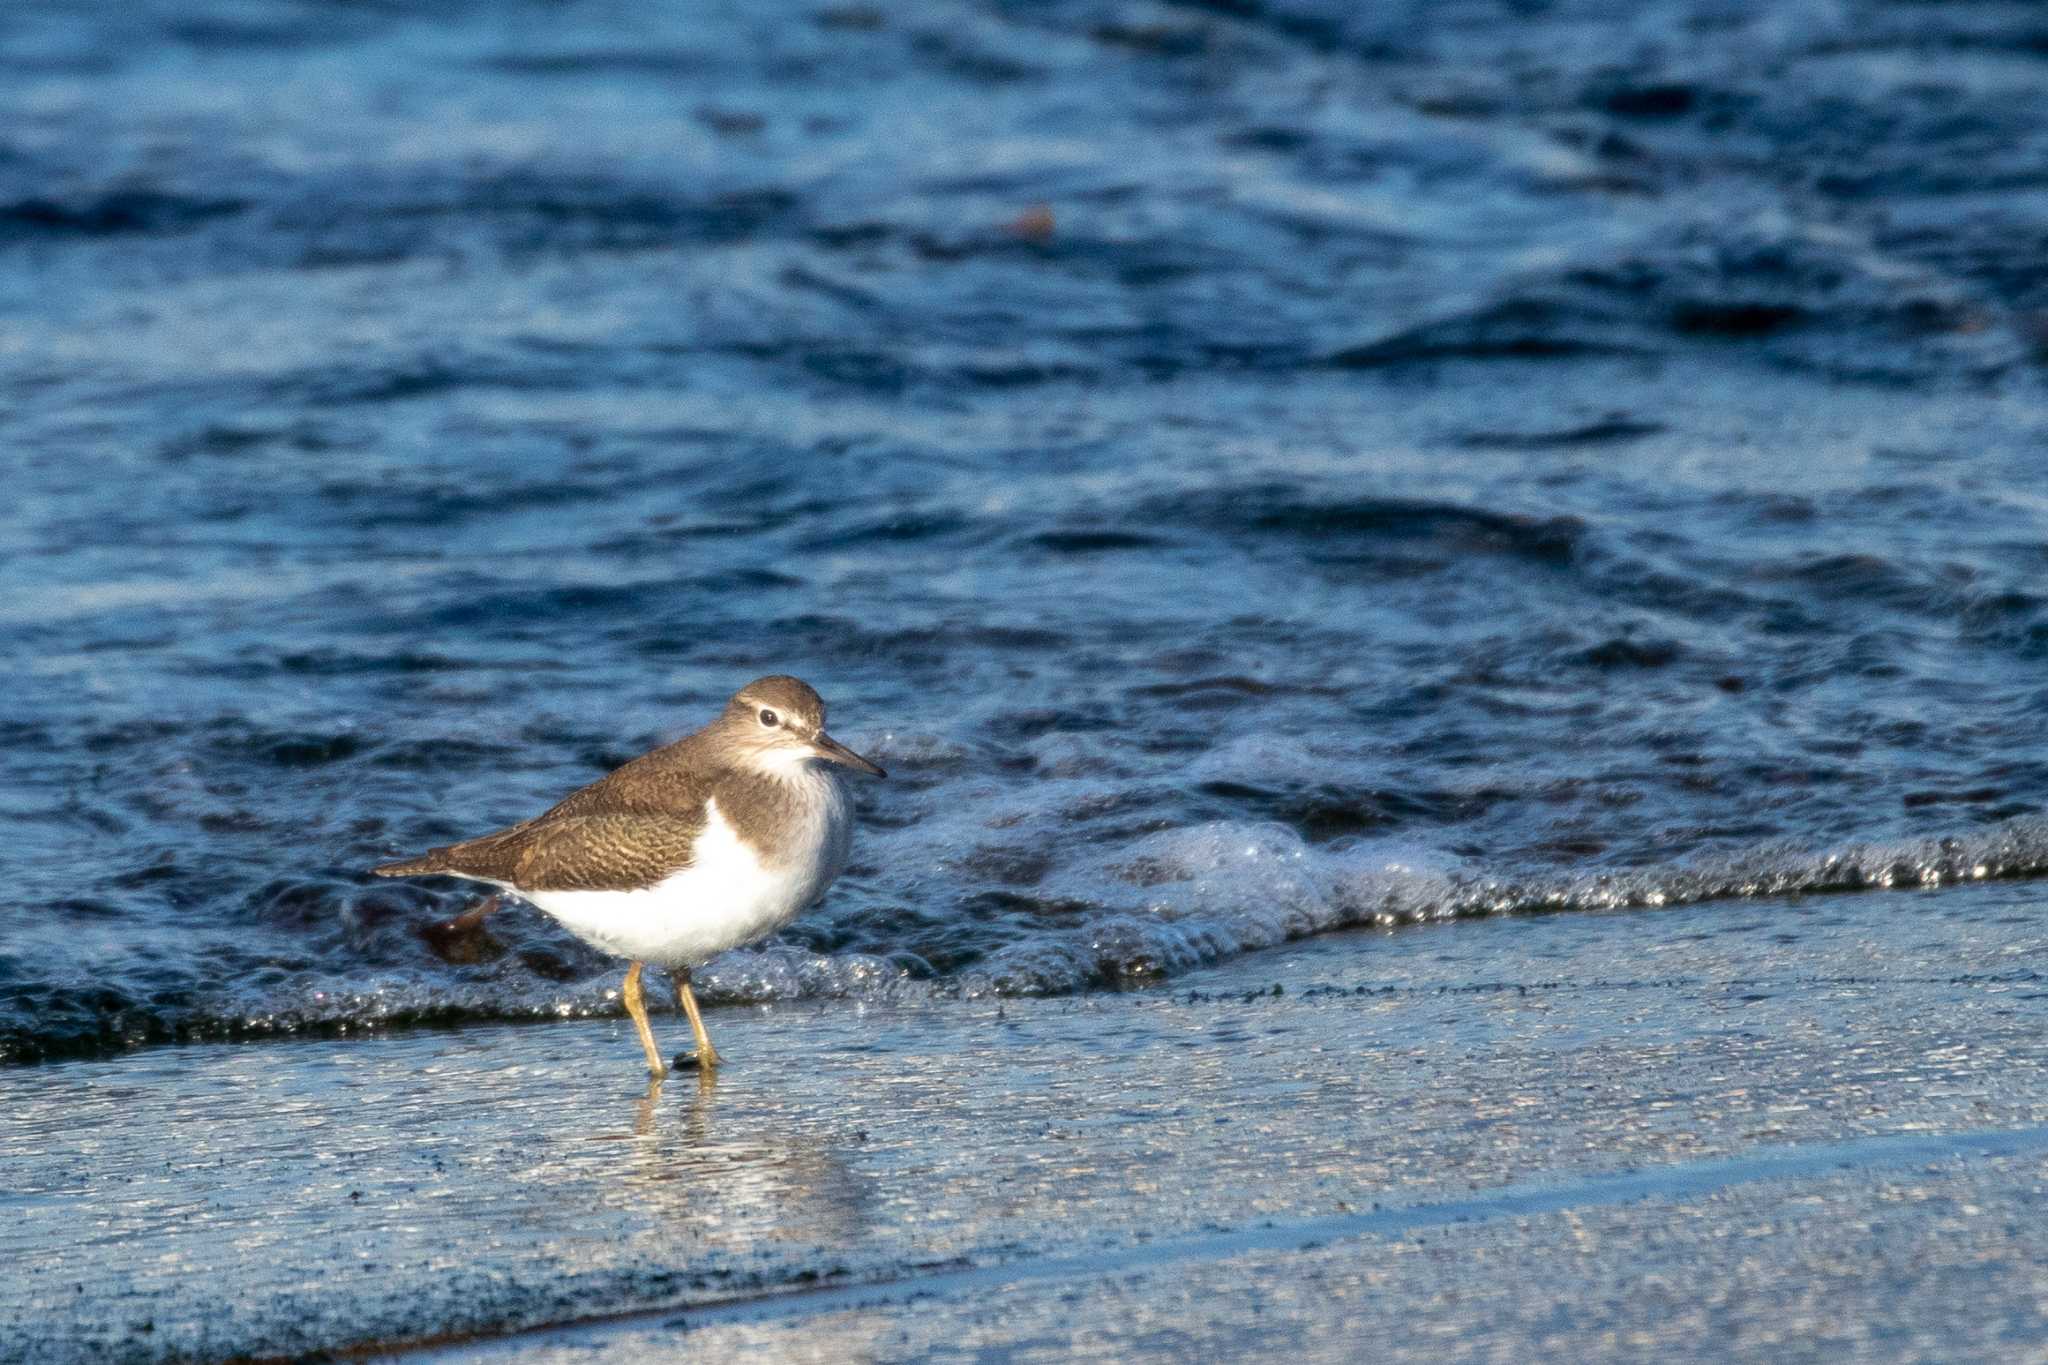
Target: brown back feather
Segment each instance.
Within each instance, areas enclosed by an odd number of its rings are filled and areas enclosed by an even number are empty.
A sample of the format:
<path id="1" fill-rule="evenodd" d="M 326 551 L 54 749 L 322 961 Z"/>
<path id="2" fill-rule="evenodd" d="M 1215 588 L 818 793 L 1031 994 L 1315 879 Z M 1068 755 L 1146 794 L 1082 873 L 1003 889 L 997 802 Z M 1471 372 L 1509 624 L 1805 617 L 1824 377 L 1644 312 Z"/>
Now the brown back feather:
<path id="1" fill-rule="evenodd" d="M 502 883 L 518 889 L 627 889 L 648 885 L 691 865 L 694 842 L 705 826 L 704 808 L 711 784 L 710 749 L 702 731 L 641 756 L 562 799 L 537 818 L 485 835 L 372 869 L 380 876 L 451 874 Z"/>

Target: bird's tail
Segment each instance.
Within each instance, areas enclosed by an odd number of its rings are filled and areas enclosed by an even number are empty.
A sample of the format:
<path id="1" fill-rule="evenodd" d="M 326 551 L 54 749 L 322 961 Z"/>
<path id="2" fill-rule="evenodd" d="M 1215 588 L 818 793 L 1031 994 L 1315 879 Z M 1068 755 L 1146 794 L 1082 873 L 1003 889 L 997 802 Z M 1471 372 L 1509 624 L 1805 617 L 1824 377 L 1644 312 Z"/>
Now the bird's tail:
<path id="1" fill-rule="evenodd" d="M 379 865 L 369 869 L 375 876 L 396 877 L 434 874 L 444 869 L 444 862 L 439 851 L 408 859 Z"/>

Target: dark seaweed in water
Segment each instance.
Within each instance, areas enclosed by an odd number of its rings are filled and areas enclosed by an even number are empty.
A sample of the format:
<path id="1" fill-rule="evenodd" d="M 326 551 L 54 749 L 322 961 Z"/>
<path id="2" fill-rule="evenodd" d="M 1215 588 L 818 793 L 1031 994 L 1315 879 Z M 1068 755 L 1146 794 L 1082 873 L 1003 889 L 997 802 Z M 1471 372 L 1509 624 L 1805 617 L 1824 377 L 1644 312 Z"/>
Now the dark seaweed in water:
<path id="1" fill-rule="evenodd" d="M 2041 357 L 2048 241 L 2038 190 L 2048 134 L 2038 23 L 2014 7 L 1883 4 L 1008 6 L 607 11 L 551 5 L 366 7 L 260 0 L 252 4 L 34 5 L 0 13 L 0 414 L 12 483 L 0 508 L 0 637 L 13 661 L 0 737 L 9 896 L 0 908 L 0 1057 L 19 1060 L 163 1039 L 603 1010 L 613 969 L 532 914 L 500 917 L 501 951 L 445 964 L 416 931 L 470 903 L 450 884 L 371 884 L 369 863 L 509 820 L 689 725 L 748 675 L 796 670 L 827 691 L 838 728 L 897 775 L 864 792 L 858 863 L 826 905 L 767 950 L 732 955 L 708 974 L 714 998 L 1074 988 L 1127 981 L 1335 925 L 2036 874 L 2048 865 Z"/>

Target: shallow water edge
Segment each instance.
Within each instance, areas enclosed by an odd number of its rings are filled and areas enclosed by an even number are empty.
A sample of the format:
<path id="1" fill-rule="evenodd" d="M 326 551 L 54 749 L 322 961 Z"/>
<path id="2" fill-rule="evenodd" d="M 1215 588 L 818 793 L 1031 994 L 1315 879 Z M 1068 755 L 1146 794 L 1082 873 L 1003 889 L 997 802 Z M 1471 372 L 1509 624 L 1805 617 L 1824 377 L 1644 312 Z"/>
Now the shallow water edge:
<path id="1" fill-rule="evenodd" d="M 2048 1331 L 2034 1293 L 2048 1093 L 2038 962 L 2048 931 L 2035 888 L 2009 883 L 1901 897 L 1818 898 L 1696 907 L 1679 935 L 1655 915 L 1620 913 L 1461 922 L 1426 933 L 1329 935 L 1194 973 L 1172 990 L 1059 998 L 728 1009 L 716 1023 L 733 1065 L 709 1088 L 680 1076 L 649 1097 L 624 1023 L 583 1021 L 260 1046 L 195 1046 L 0 1074 L 0 1156 L 17 1172 L 0 1253 L 26 1270 L 0 1289 L 0 1346 L 11 1360 L 271 1355 L 513 1331 L 606 1315 L 680 1312 L 684 1325 L 625 1318 L 598 1337 L 523 1344 L 566 1355 L 697 1330 L 692 1308 L 836 1285 L 902 1282 L 921 1307 L 906 1318 L 894 1290 L 703 1319 L 707 1343 L 786 1340 L 798 1355 L 837 1335 L 877 1358 L 951 1330 L 1053 1354 L 1104 1333 L 1142 1358 L 1164 1355 L 1185 1337 L 1120 1336 L 1119 1315 L 1188 1334 L 1240 1332 L 1255 1308 L 1315 1358 L 1337 1359 L 1355 1330 L 1386 1328 L 1394 1355 L 1425 1358 L 1433 1331 L 1466 1334 L 1481 1349 L 1551 1331 L 1599 1356 L 1608 1331 L 1722 1331 L 1730 1343 L 1764 1343 L 1792 1303 L 1837 1304 L 1814 1340 L 1990 1352 L 1999 1333 Z M 1073 1288 L 1060 1261 L 1106 1266 L 1060 1334 L 1032 1304 Z M 1599 1244 L 1559 1258 L 1556 1241 L 1597 1225 Z M 1586 1307 L 1574 1324 L 1541 1323 L 1560 1296 Z M 1880 921 L 1909 912 L 1925 932 L 1886 936 Z M 1190 1302 L 1171 1284 L 1220 1284 Z"/>

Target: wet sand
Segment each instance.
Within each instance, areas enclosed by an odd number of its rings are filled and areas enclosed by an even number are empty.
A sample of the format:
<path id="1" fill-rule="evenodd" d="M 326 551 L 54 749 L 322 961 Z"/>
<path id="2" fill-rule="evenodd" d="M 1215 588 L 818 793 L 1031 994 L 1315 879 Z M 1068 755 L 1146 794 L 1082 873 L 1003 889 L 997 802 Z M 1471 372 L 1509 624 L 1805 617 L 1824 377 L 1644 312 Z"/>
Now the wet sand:
<path id="1" fill-rule="evenodd" d="M 2022 885 L 1479 922 L 1313 940 L 1134 994 L 891 1007 L 830 1003 L 715 1012 L 710 1022 L 733 1063 L 713 1086 L 683 1075 L 647 1096 L 623 1020 L 190 1049 L 0 1072 L 6 1219 L 0 1225 L 0 1359 L 34 1361 L 341 1352 L 452 1359 L 790 1358 L 1180 1358 L 1186 1355 L 1496 1359 L 1528 1357 L 1981 1358 L 2039 1355 L 2048 1335 L 2048 1044 L 2042 1037 L 2041 890 Z"/>

